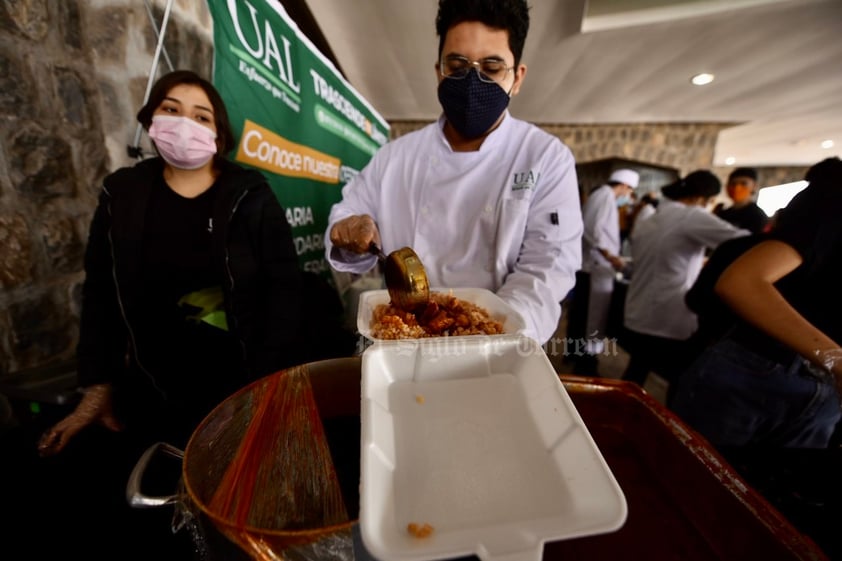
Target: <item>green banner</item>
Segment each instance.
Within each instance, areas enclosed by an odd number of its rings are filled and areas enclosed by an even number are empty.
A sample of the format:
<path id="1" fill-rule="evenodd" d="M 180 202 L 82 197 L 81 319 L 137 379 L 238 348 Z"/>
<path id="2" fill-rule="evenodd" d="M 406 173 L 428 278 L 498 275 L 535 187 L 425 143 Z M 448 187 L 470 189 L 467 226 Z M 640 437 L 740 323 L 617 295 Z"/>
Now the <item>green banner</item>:
<path id="1" fill-rule="evenodd" d="M 214 84 L 225 101 L 238 146 L 231 155 L 237 162 L 262 170 L 287 214 L 302 269 L 331 277 L 329 266 L 324 258 L 324 233 L 331 206 L 340 199 L 342 186 L 365 166 L 376 151 L 389 139 L 389 125 L 344 79 L 329 60 L 324 57 L 300 31 L 277 0 L 207 0 L 214 23 Z"/>

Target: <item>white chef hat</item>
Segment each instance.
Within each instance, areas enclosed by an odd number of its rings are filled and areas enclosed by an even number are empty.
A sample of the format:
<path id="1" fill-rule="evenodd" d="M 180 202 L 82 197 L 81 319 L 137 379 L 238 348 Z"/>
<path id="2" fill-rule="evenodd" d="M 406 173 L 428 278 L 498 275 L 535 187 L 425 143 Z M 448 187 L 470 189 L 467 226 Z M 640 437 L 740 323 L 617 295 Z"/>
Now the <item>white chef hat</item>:
<path id="1" fill-rule="evenodd" d="M 609 178 L 609 182 L 616 182 L 628 185 L 632 188 L 636 188 L 639 182 L 639 173 L 630 169 L 618 169 L 613 172 Z"/>

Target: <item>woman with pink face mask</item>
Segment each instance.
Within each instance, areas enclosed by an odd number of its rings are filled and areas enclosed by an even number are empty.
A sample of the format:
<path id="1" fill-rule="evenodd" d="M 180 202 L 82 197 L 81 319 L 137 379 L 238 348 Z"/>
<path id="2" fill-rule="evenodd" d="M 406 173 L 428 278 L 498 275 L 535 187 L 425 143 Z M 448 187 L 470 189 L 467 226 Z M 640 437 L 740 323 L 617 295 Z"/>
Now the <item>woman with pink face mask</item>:
<path id="1" fill-rule="evenodd" d="M 158 80 L 137 116 L 159 155 L 106 176 L 91 227 L 86 256 L 78 360 L 79 379 L 85 393 L 77 410 L 46 433 L 39 449 L 44 456 L 59 452 L 80 429 L 96 422 L 114 430 L 137 417 L 147 423 L 160 424 L 175 445 L 186 444 L 186 438 L 211 407 L 251 380 L 301 362 L 299 333 L 301 275 L 286 215 L 262 174 L 235 164 L 224 157 L 235 145 L 223 100 L 212 84 L 190 71 L 174 71 Z"/>
<path id="2" fill-rule="evenodd" d="M 224 103 L 212 84 L 190 71 L 175 71 L 160 78 L 137 115 L 159 154 L 106 176 L 91 225 L 86 253 L 79 342 L 77 356 L 82 397 L 76 408 L 44 433 L 38 447 L 42 457 L 61 453 L 62 462 L 78 457 L 78 464 L 109 466 L 105 493 L 122 497 L 130 471 L 147 447 L 161 440 L 184 449 L 192 432 L 215 405 L 252 380 L 309 360 L 302 321 L 304 287 L 290 228 L 283 210 L 262 174 L 225 159 L 235 144 Z M 98 516 L 123 521 L 114 531 L 130 531 L 142 518 L 125 512 L 134 522 L 126 524 L 121 511 Z M 143 516 L 155 522 L 159 534 L 169 534 L 169 525 L 145 510 Z M 122 542 L 144 547 L 154 534 Z"/>

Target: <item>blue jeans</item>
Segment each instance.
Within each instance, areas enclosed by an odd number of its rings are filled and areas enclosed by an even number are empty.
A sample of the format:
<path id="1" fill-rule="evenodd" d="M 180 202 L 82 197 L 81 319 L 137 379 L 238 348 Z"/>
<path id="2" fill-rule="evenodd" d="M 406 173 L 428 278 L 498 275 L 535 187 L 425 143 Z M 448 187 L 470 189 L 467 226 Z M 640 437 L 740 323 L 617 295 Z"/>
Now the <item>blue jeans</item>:
<path id="1" fill-rule="evenodd" d="M 676 394 L 671 407 L 680 418 L 704 436 L 717 448 L 750 446 L 820 448 L 826 447 L 842 412 L 840 400 L 831 376 L 808 368 L 806 360 L 797 356 L 787 364 L 781 364 L 754 352 L 726 337 L 707 349 L 680 377 Z"/>

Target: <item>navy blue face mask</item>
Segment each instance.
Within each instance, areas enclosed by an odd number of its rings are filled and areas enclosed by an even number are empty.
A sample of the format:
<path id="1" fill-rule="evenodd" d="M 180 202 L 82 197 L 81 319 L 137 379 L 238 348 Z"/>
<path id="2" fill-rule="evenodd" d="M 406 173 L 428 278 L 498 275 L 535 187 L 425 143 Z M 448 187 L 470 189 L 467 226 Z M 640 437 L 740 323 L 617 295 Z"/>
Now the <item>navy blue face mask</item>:
<path id="1" fill-rule="evenodd" d="M 494 124 L 507 107 L 510 100 L 509 94 L 496 82 L 487 82 L 480 80 L 477 70 L 473 69 L 464 78 L 458 79 L 446 78 L 441 80 L 438 87 L 438 97 L 448 122 L 464 137 L 468 139 L 478 138 L 487 132 Z"/>

